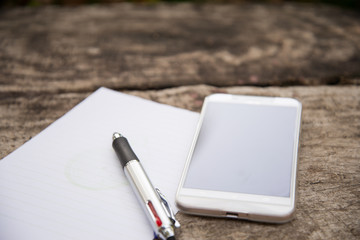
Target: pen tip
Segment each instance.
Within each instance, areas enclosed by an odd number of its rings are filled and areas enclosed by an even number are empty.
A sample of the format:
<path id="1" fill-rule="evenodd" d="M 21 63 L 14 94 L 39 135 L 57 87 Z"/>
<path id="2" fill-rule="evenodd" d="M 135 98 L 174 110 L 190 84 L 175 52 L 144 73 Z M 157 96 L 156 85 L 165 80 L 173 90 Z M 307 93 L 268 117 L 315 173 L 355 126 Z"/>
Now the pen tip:
<path id="1" fill-rule="evenodd" d="M 116 132 L 114 133 L 113 134 L 113 140 L 117 139 L 118 138 L 123 137 L 120 133 Z"/>

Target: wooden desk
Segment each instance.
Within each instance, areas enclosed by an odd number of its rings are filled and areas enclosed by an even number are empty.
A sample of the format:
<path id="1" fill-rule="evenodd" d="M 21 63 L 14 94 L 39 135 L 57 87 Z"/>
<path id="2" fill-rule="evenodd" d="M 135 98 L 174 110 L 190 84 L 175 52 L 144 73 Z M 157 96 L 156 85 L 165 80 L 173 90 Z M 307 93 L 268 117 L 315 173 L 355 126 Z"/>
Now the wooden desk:
<path id="1" fill-rule="evenodd" d="M 152 100 L 199 112 L 204 96 L 216 92 L 258 95 L 296 97 L 303 103 L 303 110 L 298 179 L 298 201 L 296 218 L 290 223 L 277 225 L 231 220 L 189 216 L 181 213 L 177 214 L 182 226 L 177 233 L 177 239 L 356 239 L 360 236 L 360 65 L 360 26 L 359 15 L 350 11 L 321 6 L 288 4 L 284 5 L 194 5 L 188 4 L 168 5 L 164 4 L 144 5 L 119 4 L 108 6 L 88 6 L 73 8 L 48 7 L 2 10 L 0 20 L 0 158 L 4 157 L 65 113 L 100 86 L 104 86 Z"/>

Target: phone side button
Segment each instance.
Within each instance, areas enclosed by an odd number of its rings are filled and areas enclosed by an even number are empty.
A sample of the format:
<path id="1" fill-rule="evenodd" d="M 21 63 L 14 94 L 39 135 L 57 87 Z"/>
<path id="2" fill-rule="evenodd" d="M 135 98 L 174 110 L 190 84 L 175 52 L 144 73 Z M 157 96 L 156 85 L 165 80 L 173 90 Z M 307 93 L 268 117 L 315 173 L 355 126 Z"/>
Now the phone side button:
<path id="1" fill-rule="evenodd" d="M 226 212 L 226 217 L 231 218 L 238 218 L 238 216 L 239 218 L 238 213 L 232 212 Z"/>
<path id="2" fill-rule="evenodd" d="M 226 212 L 225 216 L 229 218 L 245 219 L 249 219 L 249 213 L 242 213 L 230 212 Z"/>

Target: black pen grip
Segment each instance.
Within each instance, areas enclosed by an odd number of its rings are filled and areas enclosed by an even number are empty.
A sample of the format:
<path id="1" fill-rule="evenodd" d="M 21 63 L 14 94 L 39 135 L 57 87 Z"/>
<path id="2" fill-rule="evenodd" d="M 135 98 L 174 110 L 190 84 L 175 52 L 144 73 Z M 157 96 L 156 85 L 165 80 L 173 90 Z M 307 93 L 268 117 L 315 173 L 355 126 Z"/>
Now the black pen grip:
<path id="1" fill-rule="evenodd" d="M 133 151 L 129 143 L 125 137 L 120 137 L 115 139 L 114 138 L 112 145 L 120 161 L 122 166 L 125 167 L 125 166 L 128 162 L 132 160 L 136 160 L 139 161 L 139 160 Z"/>

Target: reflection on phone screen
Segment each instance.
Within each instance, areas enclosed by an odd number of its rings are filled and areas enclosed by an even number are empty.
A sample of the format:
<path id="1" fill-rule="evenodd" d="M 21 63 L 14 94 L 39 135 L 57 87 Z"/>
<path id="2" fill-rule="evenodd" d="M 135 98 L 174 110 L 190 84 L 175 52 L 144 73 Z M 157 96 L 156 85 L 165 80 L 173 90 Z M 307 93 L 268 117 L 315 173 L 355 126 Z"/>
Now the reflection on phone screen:
<path id="1" fill-rule="evenodd" d="M 202 125 L 185 181 L 184 187 L 190 188 L 241 193 L 266 195 L 284 197 L 289 197 L 290 193 L 291 174 L 294 146 L 294 140 L 296 136 L 296 126 L 297 111 L 296 107 L 264 105 L 257 105 L 230 103 L 220 103 L 208 102 Z"/>

